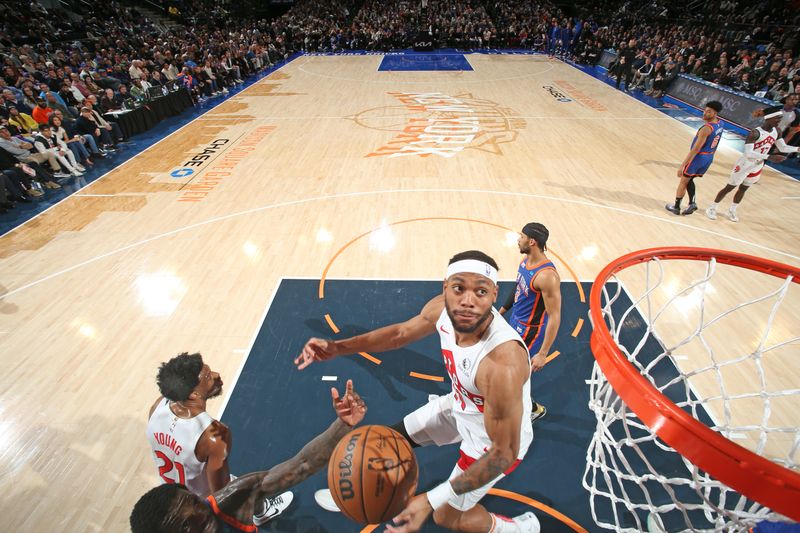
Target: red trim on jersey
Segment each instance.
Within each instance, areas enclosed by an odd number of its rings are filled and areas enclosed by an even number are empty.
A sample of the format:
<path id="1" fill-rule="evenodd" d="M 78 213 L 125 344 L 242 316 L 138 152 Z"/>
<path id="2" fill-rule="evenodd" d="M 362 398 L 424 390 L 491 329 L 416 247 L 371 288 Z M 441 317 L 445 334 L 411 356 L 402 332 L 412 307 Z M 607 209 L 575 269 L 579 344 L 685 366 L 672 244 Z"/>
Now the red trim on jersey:
<path id="1" fill-rule="evenodd" d="M 457 465 L 462 471 L 466 471 L 471 465 L 478 460 L 467 455 L 461 450 L 459 450 L 459 459 Z M 517 459 L 504 473 L 504 475 L 508 475 L 514 471 L 521 462 L 521 459 Z"/>
<path id="2" fill-rule="evenodd" d="M 229 525 L 243 532 L 252 533 L 257 533 L 258 527 L 252 524 L 245 524 L 230 516 L 221 511 L 213 495 L 210 495 L 206 498 L 209 503 L 215 515 Z"/>
<path id="3" fill-rule="evenodd" d="M 747 175 L 748 178 L 753 177 L 759 176 L 763 169 L 763 166 L 762 168 L 757 171 L 757 172 L 750 174 Z"/>

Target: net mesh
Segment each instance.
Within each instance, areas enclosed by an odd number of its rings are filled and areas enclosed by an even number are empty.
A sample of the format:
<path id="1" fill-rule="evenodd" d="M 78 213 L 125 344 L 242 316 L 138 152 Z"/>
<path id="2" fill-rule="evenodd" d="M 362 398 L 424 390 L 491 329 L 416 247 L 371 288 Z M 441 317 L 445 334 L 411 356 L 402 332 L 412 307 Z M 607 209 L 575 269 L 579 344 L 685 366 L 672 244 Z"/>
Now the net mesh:
<path id="1" fill-rule="evenodd" d="M 785 467 L 797 471 L 800 460 L 800 418 L 797 407 L 800 396 L 797 379 L 800 330 L 796 302 L 792 278 L 778 278 L 727 265 L 718 265 L 716 260 L 701 261 L 661 260 L 655 258 L 614 274 L 602 288 L 602 312 L 605 324 L 624 356 L 657 389 L 687 413 L 729 439 Z M 589 492 L 593 517 L 598 526 L 619 531 L 743 531 L 764 519 L 788 521 L 764 506 L 741 495 L 692 464 L 653 433 L 619 397 L 595 362 L 590 384 L 590 408 L 596 416 L 596 431 L 588 449 L 583 485 Z M 724 292 L 728 303 L 733 295 L 740 303 L 720 305 L 718 296 Z"/>

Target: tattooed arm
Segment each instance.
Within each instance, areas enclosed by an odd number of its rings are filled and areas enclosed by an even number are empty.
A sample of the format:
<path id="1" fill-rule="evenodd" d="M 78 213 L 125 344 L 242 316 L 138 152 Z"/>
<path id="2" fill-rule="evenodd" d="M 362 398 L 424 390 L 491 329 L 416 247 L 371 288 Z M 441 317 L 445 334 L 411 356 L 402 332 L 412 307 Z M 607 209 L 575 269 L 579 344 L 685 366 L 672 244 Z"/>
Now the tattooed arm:
<path id="1" fill-rule="evenodd" d="M 419 530 L 433 511 L 435 500 L 438 506 L 443 506 L 453 494 L 460 495 L 479 488 L 489 483 L 513 465 L 519 452 L 523 404 L 522 389 L 530 374 L 530 369 L 527 351 L 520 343 L 511 341 L 496 347 L 479 365 L 475 383 L 484 396 L 484 423 L 492 445 L 486 453 L 459 476 L 425 493 L 417 495 L 409 501 L 406 507 L 394 520 L 394 525 L 389 525 L 385 531 L 392 533 L 411 533 Z"/>
<path id="2" fill-rule="evenodd" d="M 251 523 L 254 512 L 265 498 L 275 496 L 304 480 L 325 466 L 338 442 L 356 425 L 363 420 L 367 409 L 365 403 L 353 389 L 352 381 L 348 380 L 344 397 L 340 398 L 336 389 L 331 389 L 333 404 L 338 416 L 330 427 L 303 447 L 300 452 L 290 459 L 273 467 L 268 471 L 251 473 L 236 479 L 214 495 L 221 509 L 246 524 Z"/>
<path id="3" fill-rule="evenodd" d="M 287 489 L 297 484 L 326 466 L 333 450 L 341 439 L 353 428 L 337 418 L 328 429 L 310 442 L 294 457 L 274 467 L 270 471 L 263 474 L 256 489 L 257 500 L 278 495 Z"/>
<path id="4" fill-rule="evenodd" d="M 492 445 L 484 455 L 459 476 L 451 481 L 453 491 L 459 495 L 469 492 L 485 485 L 510 468 L 516 460 L 519 452 L 521 424 L 523 408 L 522 388 L 529 375 L 528 355 L 523 347 L 517 342 L 506 342 L 493 350 L 479 367 L 475 382 L 478 388 L 483 394 L 485 399 L 484 414 L 484 423 Z"/>

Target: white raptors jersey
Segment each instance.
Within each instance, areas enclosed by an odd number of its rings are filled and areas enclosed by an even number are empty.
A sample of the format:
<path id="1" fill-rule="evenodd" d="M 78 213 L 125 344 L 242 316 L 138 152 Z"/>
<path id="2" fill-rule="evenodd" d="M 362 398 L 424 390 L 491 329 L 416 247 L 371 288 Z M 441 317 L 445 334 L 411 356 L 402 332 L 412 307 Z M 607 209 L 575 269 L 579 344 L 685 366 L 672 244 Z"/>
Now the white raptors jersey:
<path id="1" fill-rule="evenodd" d="M 527 350 L 520 336 L 504 319 L 496 309 L 492 308 L 493 320 L 480 341 L 470 347 L 461 347 L 456 344 L 455 331 L 446 310 L 442 311 L 436 325 L 440 336 L 442 352 L 447 371 L 451 379 L 453 403 L 452 412 L 463 440 L 462 449 L 469 457 L 478 458 L 492 445 L 486 431 L 483 418 L 484 398 L 475 384 L 475 376 L 481 362 L 494 348 L 503 343 L 511 341 L 518 342 L 523 349 L 519 357 L 527 356 Z M 519 459 L 523 458 L 532 441 L 533 435 L 530 419 L 532 404 L 530 393 L 530 371 L 528 371 L 522 392 L 523 410 L 521 425 Z"/>
<path id="2" fill-rule="evenodd" d="M 759 134 L 758 138 L 754 143 L 754 150 L 759 152 L 762 154 L 768 154 L 778 138 L 778 133 L 776 128 L 772 128 L 770 131 L 765 130 L 761 127 L 757 127 L 756 130 Z"/>
<path id="3" fill-rule="evenodd" d="M 739 177 L 744 176 L 748 178 L 756 178 L 761 172 L 765 165 L 766 159 L 758 159 L 748 158 L 743 154 L 737 162 L 732 174 Z M 774 128 L 768 131 L 759 127 L 755 129 L 759 134 L 758 138 L 754 143 L 754 151 L 759 152 L 764 155 L 768 154 L 778 138 L 778 130 Z"/>
<path id="4" fill-rule="evenodd" d="M 198 461 L 195 454 L 195 445 L 202 434 L 213 420 L 205 411 L 190 419 L 180 418 L 172 412 L 167 399 L 161 399 L 148 422 L 147 435 L 160 476 L 164 483 L 180 483 L 186 485 L 190 491 L 202 497 L 207 496 L 211 493 L 206 474 L 206 463 Z"/>

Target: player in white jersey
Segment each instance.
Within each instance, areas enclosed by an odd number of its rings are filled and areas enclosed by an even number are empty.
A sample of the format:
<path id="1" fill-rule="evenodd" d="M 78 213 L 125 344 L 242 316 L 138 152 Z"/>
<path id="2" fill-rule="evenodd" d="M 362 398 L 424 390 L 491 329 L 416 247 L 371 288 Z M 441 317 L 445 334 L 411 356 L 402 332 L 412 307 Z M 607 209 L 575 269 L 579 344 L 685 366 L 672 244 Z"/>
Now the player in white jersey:
<path id="1" fill-rule="evenodd" d="M 205 497 L 225 487 L 231 479 L 227 458 L 231 450 L 231 435 L 227 426 L 212 418 L 206 411 L 206 400 L 221 395 L 223 383 L 218 373 L 212 371 L 199 354 L 182 353 L 159 367 L 157 381 L 161 395 L 151 407 L 147 428 L 147 436 L 162 483 L 185 485 L 192 492 L 201 497 Z M 264 501 L 253 518 L 256 525 L 261 525 L 278 515 L 291 503 L 293 495 L 289 492 Z"/>
<path id="2" fill-rule="evenodd" d="M 448 480 L 426 493 L 415 496 L 386 530 L 399 533 L 417 531 L 432 512 L 435 524 L 455 531 L 509 533 L 538 533 L 540 526 L 537 518 L 530 512 L 511 519 L 489 512 L 478 503 L 499 480 L 513 471 L 525 455 L 532 441 L 530 385 L 530 364 L 527 350 L 520 336 L 493 307 L 497 297 L 497 263 L 479 250 L 456 254 L 450 261 L 441 294 L 430 300 L 418 315 L 406 321 L 343 340 L 310 339 L 294 362 L 302 370 L 314 362 L 363 351 L 378 352 L 398 349 L 434 333 L 439 333 L 444 362 L 452 383 L 452 391 L 447 395 L 435 397 L 392 427 L 406 437 L 413 446 L 460 444 L 460 458 Z"/>
<path id="3" fill-rule="evenodd" d="M 780 136 L 776 128 L 783 114 L 781 106 L 774 106 L 764 110 L 764 122 L 761 126 L 751 131 L 745 141 L 744 151 L 733 170 L 727 184 L 718 193 L 706 211 L 708 218 L 715 220 L 718 205 L 730 191 L 738 187 L 727 216 L 731 221 L 738 222 L 737 209 L 749 187 L 758 182 L 766 160 L 777 162 L 783 161 L 787 157 L 780 155 L 770 155 L 770 151 L 774 146 L 780 151 L 786 153 L 798 152 L 798 148 L 787 144 Z"/>

